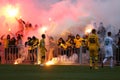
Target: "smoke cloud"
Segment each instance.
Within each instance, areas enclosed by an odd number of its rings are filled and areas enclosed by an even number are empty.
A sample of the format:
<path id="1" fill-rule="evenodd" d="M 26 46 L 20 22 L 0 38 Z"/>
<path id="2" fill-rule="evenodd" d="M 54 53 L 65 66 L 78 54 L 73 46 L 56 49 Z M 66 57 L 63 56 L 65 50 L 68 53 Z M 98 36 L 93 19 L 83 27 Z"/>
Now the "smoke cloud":
<path id="1" fill-rule="evenodd" d="M 14 6 L 19 8 L 19 15 L 16 17 L 20 17 L 21 16 L 24 21 L 32 23 L 33 27 L 36 24 L 38 24 L 39 28 L 38 30 L 42 30 L 40 29 L 44 26 L 48 27 L 47 28 L 46 33 L 50 35 L 52 35 L 56 36 L 60 34 L 63 35 L 67 33 L 71 33 L 74 34 L 78 33 L 79 34 L 83 34 L 86 26 L 95 22 L 96 22 L 98 26 L 100 22 L 103 22 L 106 28 L 109 25 L 113 25 L 116 32 L 119 29 L 120 21 L 119 15 L 120 17 L 120 8 L 119 10 L 120 4 L 120 0 L 0 0 L 1 1 L 0 10 L 0 26 L 2 27 L 0 30 L 0 35 L 4 34 L 8 32 L 8 28 L 11 27 L 11 31 L 13 31 L 13 33 L 17 32 L 18 28 L 18 24 L 16 20 L 12 19 L 11 21 L 10 17 L 8 20 L 8 17 L 4 16 L 3 12 L 3 8 L 8 4 L 10 4 Z M 40 34 L 39 31 L 35 33 L 34 31 L 28 34 L 35 35 Z"/>

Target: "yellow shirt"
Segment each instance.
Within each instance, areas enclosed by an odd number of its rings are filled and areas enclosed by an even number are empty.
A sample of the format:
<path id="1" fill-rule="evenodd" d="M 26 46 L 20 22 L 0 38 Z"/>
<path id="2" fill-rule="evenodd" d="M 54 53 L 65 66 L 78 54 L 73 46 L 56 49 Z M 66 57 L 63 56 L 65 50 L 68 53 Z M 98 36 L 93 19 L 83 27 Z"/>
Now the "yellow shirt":
<path id="1" fill-rule="evenodd" d="M 75 37 L 74 41 L 75 45 L 76 48 L 80 48 L 82 45 L 82 41 L 83 39 L 82 38 L 76 39 Z"/>
<path id="2" fill-rule="evenodd" d="M 66 45 L 69 47 L 71 47 L 72 44 L 70 43 L 70 39 L 66 41 Z"/>
<path id="3" fill-rule="evenodd" d="M 88 37 L 88 47 L 92 46 L 99 47 L 100 47 L 100 45 L 98 39 L 98 35 L 94 34 L 90 34 Z"/>
<path id="4" fill-rule="evenodd" d="M 67 49 L 67 45 L 66 44 L 62 44 L 61 42 L 61 47 L 62 47 L 66 50 Z"/>
<path id="5" fill-rule="evenodd" d="M 39 40 L 38 39 L 34 40 L 33 47 L 33 48 L 37 48 L 39 44 Z"/>
<path id="6" fill-rule="evenodd" d="M 40 50 L 41 56 L 45 56 L 45 52 L 48 50 L 45 48 L 45 41 L 46 40 L 42 39 L 40 41 Z"/>
<path id="7" fill-rule="evenodd" d="M 4 44 L 4 48 L 8 48 L 9 40 L 7 39 L 3 39 Z"/>

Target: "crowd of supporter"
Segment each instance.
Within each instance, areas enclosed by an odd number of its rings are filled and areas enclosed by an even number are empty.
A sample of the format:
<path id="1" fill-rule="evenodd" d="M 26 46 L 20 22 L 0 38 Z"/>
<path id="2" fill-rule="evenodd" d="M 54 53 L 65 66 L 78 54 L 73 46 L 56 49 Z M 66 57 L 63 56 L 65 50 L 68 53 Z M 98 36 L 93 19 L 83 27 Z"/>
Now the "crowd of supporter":
<path id="1" fill-rule="evenodd" d="M 1 55 L 0 56 L 1 60 L 2 50 L 7 64 L 7 59 L 8 61 L 10 60 L 14 60 L 18 58 L 19 56 L 19 50 L 20 46 L 28 47 L 28 59 L 32 61 L 33 62 L 37 61 L 37 52 L 38 52 L 37 50 L 39 46 L 40 41 L 39 37 L 34 36 L 30 37 L 27 38 L 27 42 L 26 40 L 24 44 L 22 40 L 24 36 L 23 34 L 18 34 L 14 36 L 11 36 L 9 33 L 6 37 L 5 35 L 0 36 L 1 37 L 0 40 L 0 44 L 2 48 L 0 48 Z M 58 57 L 56 56 L 63 55 L 67 55 L 65 56 L 69 57 L 74 53 L 76 53 L 78 56 L 80 52 L 80 47 L 82 47 L 82 52 L 85 53 L 88 48 L 87 47 L 87 39 L 88 35 L 84 35 L 82 36 L 79 34 L 71 34 L 66 36 L 67 39 L 66 40 L 61 37 L 58 38 L 60 39 L 56 39 L 53 37 L 48 37 L 49 39 L 49 44 L 51 45 L 47 45 L 50 47 L 46 49 L 48 49 L 52 48 L 53 50 L 52 52 L 53 54 L 52 57 L 51 57 L 47 57 L 50 58 L 47 60 L 51 60 L 52 58 L 53 57 Z M 116 35 L 116 39 L 118 40 L 114 40 L 117 42 L 115 42 L 118 46 L 116 57 L 117 63 L 119 63 L 120 59 L 120 51 L 119 53 L 120 49 L 120 29 Z M 106 33 L 105 27 L 103 27 L 103 23 L 100 23 L 102 27 L 98 28 L 98 32 L 97 30 L 99 36 L 100 42 L 103 40 Z M 25 24 L 25 22 L 21 22 Z M 31 25 L 32 24 L 28 25 L 31 26 Z"/>

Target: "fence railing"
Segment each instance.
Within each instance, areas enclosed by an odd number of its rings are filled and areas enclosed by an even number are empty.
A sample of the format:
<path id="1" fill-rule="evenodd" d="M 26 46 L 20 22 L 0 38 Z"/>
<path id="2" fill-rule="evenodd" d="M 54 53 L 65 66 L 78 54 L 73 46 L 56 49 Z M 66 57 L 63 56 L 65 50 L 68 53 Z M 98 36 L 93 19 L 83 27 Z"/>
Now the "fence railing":
<path id="1" fill-rule="evenodd" d="M 7 48 L 2 47 L 4 46 L 0 46 L 0 63 L 3 64 L 12 64 L 17 62 L 18 63 L 33 64 L 37 62 L 37 55 L 39 51 L 39 49 L 37 48 L 30 50 L 26 47 L 25 48 L 22 44 L 21 46 L 10 46 Z M 79 64 L 88 65 L 89 63 L 89 51 L 84 47 L 78 48 L 80 49 L 72 48 L 65 49 L 57 47 L 58 48 L 54 49 L 53 56 L 54 60 L 55 60 L 59 63 L 75 63 Z M 118 48 L 114 48 L 114 64 L 119 64 L 120 62 L 120 47 Z M 99 63 L 101 63 L 103 61 L 105 53 L 104 52 L 104 48 L 101 48 L 101 51 L 99 53 Z M 49 52 L 50 52 L 48 48 L 48 50 L 46 59 L 47 60 Z"/>

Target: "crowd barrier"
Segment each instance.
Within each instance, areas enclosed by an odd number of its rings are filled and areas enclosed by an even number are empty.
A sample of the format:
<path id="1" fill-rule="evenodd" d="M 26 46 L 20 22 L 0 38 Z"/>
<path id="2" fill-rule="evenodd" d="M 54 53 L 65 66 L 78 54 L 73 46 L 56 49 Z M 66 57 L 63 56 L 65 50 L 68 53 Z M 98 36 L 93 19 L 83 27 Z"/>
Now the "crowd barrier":
<path id="1" fill-rule="evenodd" d="M 4 46 L 0 46 L 0 63 L 3 64 L 12 64 L 16 62 L 14 61 L 18 60 L 19 63 L 29 64 L 33 64 L 37 62 L 37 55 L 39 51 L 39 49 L 38 48 L 31 50 L 27 50 L 29 49 L 24 46 L 10 46 L 7 48 L 2 47 Z M 58 48 L 54 49 L 53 56 L 55 59 L 56 57 L 58 61 L 59 58 L 59 60 L 64 62 L 65 63 L 72 61 L 71 62 L 73 63 L 87 65 L 89 64 L 89 52 L 85 47 L 81 47 L 80 49 L 73 48 L 69 48 L 65 50 L 61 48 L 57 47 Z M 118 48 L 114 48 L 114 64 L 119 64 L 120 62 L 120 47 Z M 104 52 L 104 48 L 101 48 L 100 52 L 99 53 L 99 63 L 101 63 L 103 61 L 105 53 Z M 48 48 L 47 54 L 48 54 L 49 54 L 49 50 Z M 47 55 L 46 59 L 49 56 Z"/>
<path id="2" fill-rule="evenodd" d="M 18 60 L 18 63 L 26 63 L 30 64 L 36 62 L 37 62 L 37 54 L 36 56 L 37 52 L 36 49 L 30 50 L 28 50 L 28 48 L 22 45 L 18 46 L 10 46 L 7 48 L 2 47 L 4 46 L 0 46 L 1 47 L 0 50 L 0 60 L 1 64 L 11 64 L 15 63 L 16 60 Z M 24 57 L 24 61 L 23 59 Z"/>

